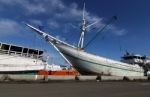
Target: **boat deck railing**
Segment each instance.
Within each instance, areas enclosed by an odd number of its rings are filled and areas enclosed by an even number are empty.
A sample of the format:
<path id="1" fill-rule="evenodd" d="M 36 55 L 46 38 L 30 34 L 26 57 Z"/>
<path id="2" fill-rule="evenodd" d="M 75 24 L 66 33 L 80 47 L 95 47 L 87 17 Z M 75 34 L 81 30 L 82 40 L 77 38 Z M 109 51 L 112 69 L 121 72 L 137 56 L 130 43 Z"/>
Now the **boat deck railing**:
<path id="1" fill-rule="evenodd" d="M 0 49 L 0 54 L 5 54 L 14 56 L 27 57 L 37 59 L 42 59 L 43 55 L 33 54 L 20 52 L 8 50 Z"/>

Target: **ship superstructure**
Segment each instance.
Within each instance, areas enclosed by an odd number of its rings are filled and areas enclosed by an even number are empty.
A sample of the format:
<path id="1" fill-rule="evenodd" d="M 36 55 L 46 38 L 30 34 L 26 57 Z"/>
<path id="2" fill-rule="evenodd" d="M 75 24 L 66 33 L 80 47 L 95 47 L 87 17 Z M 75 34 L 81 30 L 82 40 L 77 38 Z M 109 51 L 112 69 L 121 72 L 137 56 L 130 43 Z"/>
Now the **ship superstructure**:
<path id="1" fill-rule="evenodd" d="M 133 65 L 136 64 L 142 65 L 146 64 L 150 64 L 150 57 L 144 55 L 136 54 L 131 54 L 127 52 L 127 53 L 123 55 L 125 56 L 123 56 L 121 61 L 126 63 L 133 64 Z"/>
<path id="2" fill-rule="evenodd" d="M 138 65 L 142 67 L 143 67 L 144 71 L 144 74 L 147 75 L 147 73 L 150 69 L 150 57 L 148 56 L 137 54 L 130 53 L 126 52 L 123 57 L 122 56 L 121 62 L 127 63 L 133 65 Z"/>
<path id="3" fill-rule="evenodd" d="M 44 68 L 43 55 L 43 51 L 41 50 L 29 48 L 21 46 L 19 46 L 11 44 L 3 43 L 1 41 L 0 46 L 0 73 L 14 73 L 12 74 L 20 73 L 18 74 L 23 73 L 34 73 L 38 71 L 39 70 L 43 70 Z"/>

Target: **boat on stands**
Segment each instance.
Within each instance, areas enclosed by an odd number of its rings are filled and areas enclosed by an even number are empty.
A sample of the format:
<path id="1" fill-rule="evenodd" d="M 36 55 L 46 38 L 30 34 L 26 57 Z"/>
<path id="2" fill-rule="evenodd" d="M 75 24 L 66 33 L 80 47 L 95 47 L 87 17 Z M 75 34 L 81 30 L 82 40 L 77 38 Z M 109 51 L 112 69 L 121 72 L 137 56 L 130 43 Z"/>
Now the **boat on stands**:
<path id="1" fill-rule="evenodd" d="M 127 58 L 130 56 L 124 56 L 122 61 L 117 61 L 107 58 L 100 56 L 99 56 L 86 52 L 84 48 L 89 44 L 91 43 L 94 38 L 106 28 L 112 21 L 116 20 L 116 16 L 113 16 L 111 20 L 100 30 L 96 34 L 92 39 L 91 41 L 89 41 L 84 47 L 84 39 L 85 33 L 89 27 L 96 23 L 94 23 L 90 25 L 87 25 L 87 23 L 84 12 L 85 8 L 85 4 L 84 6 L 83 13 L 83 18 L 82 22 L 80 38 L 78 44 L 78 46 L 75 46 L 56 38 L 49 34 L 29 24 L 27 24 L 28 27 L 41 36 L 58 51 L 61 56 L 72 66 L 81 74 L 86 75 L 100 75 L 119 76 L 143 76 L 147 75 L 148 67 L 134 62 L 134 64 L 129 62 L 136 60 L 137 60 L 138 56 L 133 55 L 135 56 L 131 56 L 135 58 Z M 148 58 L 142 57 L 143 58 L 147 59 Z"/>

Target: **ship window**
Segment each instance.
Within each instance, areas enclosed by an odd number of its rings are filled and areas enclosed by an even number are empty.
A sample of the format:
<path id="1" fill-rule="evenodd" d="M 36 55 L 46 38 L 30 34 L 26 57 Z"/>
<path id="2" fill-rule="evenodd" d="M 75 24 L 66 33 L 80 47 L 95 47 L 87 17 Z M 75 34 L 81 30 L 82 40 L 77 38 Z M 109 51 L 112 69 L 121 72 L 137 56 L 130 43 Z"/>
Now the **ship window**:
<path id="1" fill-rule="evenodd" d="M 133 56 L 134 59 L 142 59 L 142 57 L 138 56 Z"/>
<path id="2" fill-rule="evenodd" d="M 121 57 L 126 60 L 133 59 L 146 59 L 146 57 L 138 56 L 124 56 L 126 57 Z"/>
<path id="3" fill-rule="evenodd" d="M 22 52 L 22 47 L 12 46 L 11 47 L 11 51 Z"/>
<path id="4" fill-rule="evenodd" d="M 28 51 L 28 49 L 26 48 L 24 48 L 23 53 L 27 53 Z"/>
<path id="5" fill-rule="evenodd" d="M 1 49 L 5 50 L 9 50 L 10 45 L 4 44 L 2 44 Z"/>
<path id="6" fill-rule="evenodd" d="M 38 54 L 38 50 L 36 50 L 30 49 L 29 52 L 29 54 Z"/>
<path id="7" fill-rule="evenodd" d="M 142 57 L 140 58 L 142 59 L 146 59 L 148 58 L 144 56 Z"/>
<path id="8" fill-rule="evenodd" d="M 123 59 L 128 60 L 129 59 L 133 59 L 133 57 L 131 56 L 127 56 L 129 57 L 123 57 Z"/>
<path id="9" fill-rule="evenodd" d="M 42 55 L 43 53 L 43 51 L 39 51 L 39 55 Z"/>
<path id="10" fill-rule="evenodd" d="M 29 54 L 28 52 L 29 56 L 29 57 L 36 58 L 38 57 L 38 50 L 30 49 L 29 50 Z"/>

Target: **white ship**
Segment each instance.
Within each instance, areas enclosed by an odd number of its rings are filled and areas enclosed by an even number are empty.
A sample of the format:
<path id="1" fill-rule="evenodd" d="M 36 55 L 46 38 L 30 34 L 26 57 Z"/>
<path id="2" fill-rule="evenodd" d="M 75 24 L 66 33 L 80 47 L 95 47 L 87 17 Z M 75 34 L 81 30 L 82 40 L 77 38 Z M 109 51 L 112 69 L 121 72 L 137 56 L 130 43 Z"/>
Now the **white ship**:
<path id="1" fill-rule="evenodd" d="M 26 25 L 31 28 L 34 32 L 36 32 L 40 35 L 55 48 L 66 61 L 82 74 L 92 74 L 105 75 L 122 76 L 142 76 L 146 75 L 148 69 L 146 68 L 145 70 L 145 66 L 137 64 L 138 63 L 130 63 L 128 59 L 124 57 L 125 58 L 121 61 L 123 62 L 117 61 L 99 56 L 92 54 L 89 53 L 84 51 L 83 47 L 84 39 L 84 35 L 86 31 L 86 29 L 90 26 L 94 24 L 94 23 L 90 25 L 86 26 L 86 22 L 84 14 L 84 10 L 83 13 L 83 20 L 81 30 L 81 35 L 79 40 L 78 47 L 76 47 L 58 39 L 50 35 L 45 32 L 42 31 L 37 28 L 34 27 L 29 24 Z M 135 60 L 137 58 L 132 58 L 132 60 Z M 102 30 L 107 26 L 107 25 L 102 28 Z M 85 7 L 84 8 L 85 10 Z"/>
<path id="2" fill-rule="evenodd" d="M 13 74 L 30 73 L 36 73 L 40 70 L 43 70 L 44 68 L 44 63 L 42 59 L 43 55 L 43 51 L 35 49 L 23 47 L 10 44 L 4 43 L 0 43 L 0 73 L 7 74 L 5 73 Z"/>

